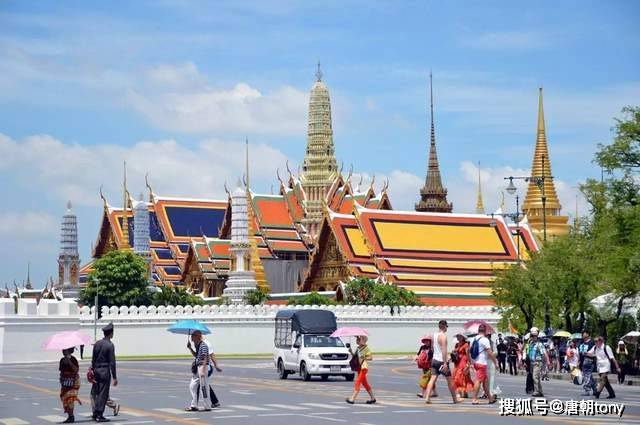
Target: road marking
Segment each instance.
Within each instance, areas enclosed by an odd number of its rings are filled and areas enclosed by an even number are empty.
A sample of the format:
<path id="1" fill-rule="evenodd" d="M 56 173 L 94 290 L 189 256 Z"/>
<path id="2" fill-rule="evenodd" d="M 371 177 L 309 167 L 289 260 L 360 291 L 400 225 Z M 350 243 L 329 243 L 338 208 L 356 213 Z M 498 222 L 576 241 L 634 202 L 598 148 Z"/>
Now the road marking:
<path id="1" fill-rule="evenodd" d="M 38 416 L 38 418 L 44 420 L 48 422 L 59 423 L 67 419 L 67 418 L 62 416 L 56 415 L 48 415 L 44 416 Z"/>
<path id="2" fill-rule="evenodd" d="M 297 414 L 291 413 L 269 413 L 267 414 L 258 414 L 255 416 L 260 417 L 270 417 L 289 416 L 294 416 Z"/>
<path id="3" fill-rule="evenodd" d="M 426 410 L 393 410 L 392 413 L 422 413 L 426 412 Z"/>
<path id="4" fill-rule="evenodd" d="M 347 422 L 347 420 L 346 419 L 332 418 L 322 416 L 315 414 L 308 414 L 310 415 L 305 414 L 301 414 L 300 416 L 313 418 L 336 422 Z"/>
<path id="5" fill-rule="evenodd" d="M 227 416 L 216 416 L 216 419 L 223 419 L 240 418 L 247 418 L 250 416 L 248 415 L 231 415 Z"/>
<path id="6" fill-rule="evenodd" d="M 229 405 L 230 408 L 241 409 L 239 410 L 259 411 L 269 411 L 274 409 L 272 409 L 249 405 L 239 405 L 235 404 L 233 405 Z"/>
<path id="7" fill-rule="evenodd" d="M 146 417 L 150 415 L 143 411 L 134 411 L 130 410 L 127 408 L 122 408 L 122 411 L 121 409 L 120 414 L 124 414 L 135 417 Z"/>
<path id="8" fill-rule="evenodd" d="M 234 410 L 233 409 L 219 408 L 214 408 L 216 409 L 212 409 L 211 413 L 227 413 L 234 412 Z"/>
<path id="9" fill-rule="evenodd" d="M 18 418 L 2 418 L 4 419 L 0 419 L 0 423 L 4 425 L 27 425 L 31 423 Z"/>
<path id="10" fill-rule="evenodd" d="M 350 413 L 354 414 L 381 414 L 384 412 L 377 410 L 379 411 L 356 411 Z"/>
<path id="11" fill-rule="evenodd" d="M 255 393 L 245 390 L 233 390 L 229 392 L 242 395 L 247 395 L 245 396 L 251 395 L 255 395 Z"/>
<path id="12" fill-rule="evenodd" d="M 114 425 L 130 425 L 141 424 L 154 423 L 154 421 L 130 421 L 132 422 L 126 421 L 128 422 L 115 422 Z"/>
<path id="13" fill-rule="evenodd" d="M 309 410 L 309 408 L 295 405 L 274 404 L 265 404 L 265 406 L 288 410 L 297 410 L 295 411 L 304 410 Z"/>
<path id="14" fill-rule="evenodd" d="M 300 403 L 301 405 L 319 408 L 330 409 L 345 409 L 348 407 L 321 403 Z"/>
<path id="15" fill-rule="evenodd" d="M 173 408 L 157 408 L 152 410 L 156 411 L 173 414 L 176 415 L 183 415 L 191 413 L 184 410 Z"/>

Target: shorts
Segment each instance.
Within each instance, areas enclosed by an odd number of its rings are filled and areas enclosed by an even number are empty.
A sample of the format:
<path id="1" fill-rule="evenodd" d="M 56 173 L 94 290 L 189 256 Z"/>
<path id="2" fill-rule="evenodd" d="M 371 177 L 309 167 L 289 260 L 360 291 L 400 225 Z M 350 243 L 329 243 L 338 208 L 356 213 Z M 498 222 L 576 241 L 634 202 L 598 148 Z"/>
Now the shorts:
<path id="1" fill-rule="evenodd" d="M 433 376 L 437 376 L 442 375 L 446 377 L 450 377 L 451 376 L 451 372 L 449 369 L 445 372 L 441 370 L 442 366 L 444 366 L 444 363 L 440 361 L 433 359 L 432 362 L 431 368 L 432 374 Z"/>
<path id="2" fill-rule="evenodd" d="M 487 378 L 487 365 L 483 365 L 478 363 L 473 363 L 473 366 L 476 372 L 476 380 L 479 382 L 484 382 Z"/>

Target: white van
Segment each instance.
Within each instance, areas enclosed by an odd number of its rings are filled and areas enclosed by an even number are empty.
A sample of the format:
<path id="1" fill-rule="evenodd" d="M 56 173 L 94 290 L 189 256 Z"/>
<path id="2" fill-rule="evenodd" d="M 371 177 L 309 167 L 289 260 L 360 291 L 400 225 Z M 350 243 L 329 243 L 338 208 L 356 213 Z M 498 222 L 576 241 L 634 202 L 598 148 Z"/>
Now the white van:
<path id="1" fill-rule="evenodd" d="M 343 376 L 349 381 L 354 380 L 354 374 L 349 365 L 350 355 L 344 343 L 338 338 L 329 336 L 337 329 L 335 314 L 326 310 L 283 310 L 278 312 L 275 319 L 274 360 L 280 379 L 286 379 L 289 374 L 298 373 L 306 381 L 310 380 L 313 375 L 319 376 L 325 381 L 331 376 Z"/>

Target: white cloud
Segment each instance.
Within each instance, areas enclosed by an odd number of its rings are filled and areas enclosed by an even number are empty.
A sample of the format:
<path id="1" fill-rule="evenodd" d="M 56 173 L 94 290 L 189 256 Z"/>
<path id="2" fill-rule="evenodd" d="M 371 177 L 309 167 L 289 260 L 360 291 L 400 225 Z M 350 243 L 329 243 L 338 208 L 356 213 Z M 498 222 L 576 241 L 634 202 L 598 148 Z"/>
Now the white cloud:
<path id="1" fill-rule="evenodd" d="M 461 44 L 478 49 L 489 50 L 522 50 L 537 49 L 548 46 L 551 41 L 551 37 L 547 34 L 533 31 L 497 31 L 495 32 L 486 32 L 478 35 L 474 35 L 461 40 Z"/>
<path id="2" fill-rule="evenodd" d="M 290 86 L 284 86 L 268 93 L 264 93 L 244 82 L 240 82 L 229 88 L 214 88 L 192 62 L 178 66 L 164 65 L 149 70 L 147 81 L 130 90 L 127 97 L 129 104 L 159 128 L 167 130 L 189 133 L 208 133 L 224 131 L 240 133 L 283 134 L 304 134 L 308 94 Z"/>
<path id="3" fill-rule="evenodd" d="M 32 239 L 35 237 L 40 238 L 45 234 L 50 236 L 53 232 L 57 233 L 59 229 L 56 226 L 56 221 L 52 215 L 48 213 L 39 211 L 5 211 L 0 213 L 0 236 L 7 238 Z"/>
<path id="4" fill-rule="evenodd" d="M 114 205 L 120 205 L 123 160 L 127 161 L 130 192 L 135 195 L 144 188 L 144 174 L 149 171 L 153 189 L 160 194 L 180 196 L 207 197 L 224 197 L 223 183 L 225 179 L 231 187 L 244 171 L 244 143 L 209 139 L 203 141 L 193 148 L 182 145 L 173 140 L 142 141 L 130 146 L 104 145 L 81 145 L 65 143 L 48 135 L 33 136 L 19 142 L 0 134 L 0 175 L 11 176 L 12 181 L 53 200 L 63 202 L 70 198 L 77 205 L 99 205 L 98 189 L 103 183 L 105 193 Z M 250 157 L 255 159 L 250 170 L 256 183 L 275 180 L 275 167 L 283 168 L 287 158 L 283 153 L 265 144 L 250 145 Z M 264 168 L 259 164 L 271 164 Z"/>

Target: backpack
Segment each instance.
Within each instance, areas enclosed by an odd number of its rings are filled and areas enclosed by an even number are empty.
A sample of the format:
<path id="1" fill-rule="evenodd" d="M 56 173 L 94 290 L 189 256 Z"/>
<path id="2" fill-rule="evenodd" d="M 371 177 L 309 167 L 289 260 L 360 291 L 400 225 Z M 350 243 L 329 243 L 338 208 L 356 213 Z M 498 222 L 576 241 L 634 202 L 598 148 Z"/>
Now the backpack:
<path id="1" fill-rule="evenodd" d="M 420 369 L 425 370 L 430 368 L 430 361 L 432 357 L 432 351 L 430 350 L 423 350 L 418 357 L 417 362 L 417 367 Z"/>
<path id="2" fill-rule="evenodd" d="M 486 338 L 484 337 L 475 337 L 470 349 L 470 355 L 472 359 L 473 360 L 477 359 L 480 354 L 483 350 L 481 352 L 479 341 L 482 338 Z"/>

